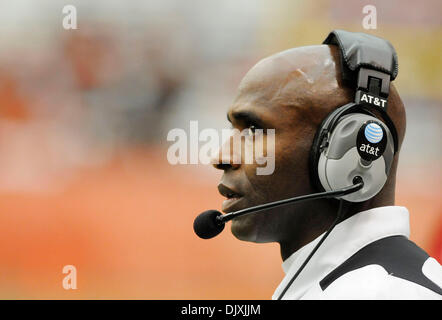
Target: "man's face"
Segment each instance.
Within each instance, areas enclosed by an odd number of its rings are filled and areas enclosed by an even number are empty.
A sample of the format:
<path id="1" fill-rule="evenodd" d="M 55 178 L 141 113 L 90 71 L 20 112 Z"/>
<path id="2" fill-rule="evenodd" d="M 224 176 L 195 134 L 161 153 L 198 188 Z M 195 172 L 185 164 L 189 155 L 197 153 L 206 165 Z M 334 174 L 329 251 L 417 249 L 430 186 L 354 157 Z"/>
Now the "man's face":
<path id="1" fill-rule="evenodd" d="M 222 210 L 226 213 L 269 202 L 305 194 L 310 192 L 308 173 L 308 155 L 313 135 L 313 128 L 302 122 L 302 113 L 294 107 L 293 108 L 277 103 L 266 103 L 260 94 L 256 94 L 253 90 L 246 90 L 239 95 L 226 115 L 234 128 L 246 134 L 241 135 L 242 148 L 233 148 L 233 137 L 224 144 L 223 149 L 229 143 L 231 152 L 223 155 L 221 150 L 216 168 L 224 170 L 218 189 L 227 199 L 223 203 Z M 238 239 L 257 242 L 266 242 L 277 241 L 287 217 L 284 216 L 284 209 L 278 208 L 257 214 L 248 215 L 237 218 L 232 221 L 232 232 Z M 262 147 L 265 155 L 275 155 L 275 167 L 273 173 L 266 175 L 258 175 L 256 169 L 263 166 L 256 163 L 245 163 L 244 158 L 248 154 L 253 154 L 254 149 Z M 272 147 L 267 142 L 267 129 L 275 129 L 274 150 L 268 150 Z M 263 129 L 262 145 L 257 142 L 256 129 Z"/>

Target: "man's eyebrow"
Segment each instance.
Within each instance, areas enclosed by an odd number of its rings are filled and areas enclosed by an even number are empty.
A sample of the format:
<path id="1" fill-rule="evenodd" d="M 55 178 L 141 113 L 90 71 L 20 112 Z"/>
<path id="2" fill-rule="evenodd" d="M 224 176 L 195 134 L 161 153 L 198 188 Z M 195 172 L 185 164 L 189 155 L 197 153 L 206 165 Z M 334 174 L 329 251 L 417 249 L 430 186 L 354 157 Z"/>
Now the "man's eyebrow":
<path id="1" fill-rule="evenodd" d="M 230 114 L 236 122 L 241 122 L 248 125 L 253 124 L 263 128 L 264 124 L 263 120 L 255 113 L 251 111 L 234 111 Z M 227 118 L 229 122 L 232 122 L 232 120 L 228 112 L 227 114 Z"/>

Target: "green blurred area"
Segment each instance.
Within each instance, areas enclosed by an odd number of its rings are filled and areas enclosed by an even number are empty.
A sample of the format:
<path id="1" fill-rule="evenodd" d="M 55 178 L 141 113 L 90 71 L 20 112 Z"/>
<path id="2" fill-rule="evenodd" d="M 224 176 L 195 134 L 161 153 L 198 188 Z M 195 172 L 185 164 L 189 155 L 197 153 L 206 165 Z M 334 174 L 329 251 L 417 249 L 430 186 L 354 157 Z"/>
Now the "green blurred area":
<path id="1" fill-rule="evenodd" d="M 442 58 L 440 53 L 442 48 L 442 19 L 439 14 L 442 10 L 442 5 L 440 1 L 333 1 L 321 0 L 319 1 L 281 1 L 284 5 L 274 6 L 274 2 L 268 3 L 267 8 L 270 14 L 264 14 L 261 26 L 261 43 L 265 50 L 270 53 L 280 51 L 292 47 L 317 44 L 324 39 L 329 30 L 338 29 L 369 33 L 389 40 L 396 49 L 399 59 L 399 75 L 394 84 L 404 96 L 421 97 L 432 99 L 442 100 Z M 365 30 L 362 25 L 362 21 L 365 15 L 361 10 L 367 4 L 374 5 L 377 9 L 377 29 Z"/>

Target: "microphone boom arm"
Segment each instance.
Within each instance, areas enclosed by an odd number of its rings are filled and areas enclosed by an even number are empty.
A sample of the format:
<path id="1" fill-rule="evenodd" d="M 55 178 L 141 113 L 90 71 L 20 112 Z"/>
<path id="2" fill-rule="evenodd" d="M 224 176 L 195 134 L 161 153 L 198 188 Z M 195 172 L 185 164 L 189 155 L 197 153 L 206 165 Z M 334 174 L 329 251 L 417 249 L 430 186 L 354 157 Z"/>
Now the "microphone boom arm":
<path id="1" fill-rule="evenodd" d="M 360 177 L 355 177 L 354 182 L 355 184 L 338 190 L 328 191 L 301 196 L 293 198 L 285 199 L 268 203 L 263 204 L 248 208 L 222 215 L 216 217 L 217 224 L 223 224 L 237 217 L 242 216 L 248 214 L 252 212 L 260 211 L 271 207 L 275 207 L 285 205 L 290 203 L 299 202 L 316 199 L 323 198 L 327 198 L 340 197 L 357 191 L 364 187 L 364 183 Z"/>

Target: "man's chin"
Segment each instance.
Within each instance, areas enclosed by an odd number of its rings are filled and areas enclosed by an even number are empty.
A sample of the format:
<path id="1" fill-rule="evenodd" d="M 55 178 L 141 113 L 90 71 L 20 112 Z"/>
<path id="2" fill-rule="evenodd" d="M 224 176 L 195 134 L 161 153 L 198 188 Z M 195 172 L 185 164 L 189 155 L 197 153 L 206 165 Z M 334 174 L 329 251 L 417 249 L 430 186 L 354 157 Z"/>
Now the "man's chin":
<path id="1" fill-rule="evenodd" d="M 236 218 L 232 220 L 231 229 L 232 234 L 238 239 L 243 241 L 254 242 L 259 242 L 258 235 L 258 222 L 255 215 L 247 215 Z"/>

